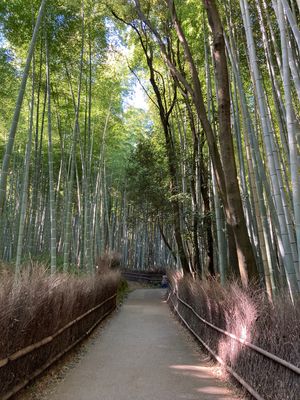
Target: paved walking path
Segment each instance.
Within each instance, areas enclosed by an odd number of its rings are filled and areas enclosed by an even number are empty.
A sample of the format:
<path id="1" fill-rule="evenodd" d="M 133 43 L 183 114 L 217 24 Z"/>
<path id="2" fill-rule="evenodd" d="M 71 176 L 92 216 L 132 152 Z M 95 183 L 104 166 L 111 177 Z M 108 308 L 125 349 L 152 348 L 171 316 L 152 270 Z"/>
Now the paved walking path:
<path id="1" fill-rule="evenodd" d="M 49 400 L 193 400 L 232 400 L 236 398 L 225 386 L 212 375 L 211 369 L 186 336 L 178 327 L 170 314 L 168 307 L 162 300 L 163 291 L 159 289 L 140 289 L 132 292 L 119 313 L 108 323 L 104 330 L 88 348 L 86 353 L 74 369 L 70 370 L 65 378 L 56 388 L 55 392 L 50 396 Z"/>

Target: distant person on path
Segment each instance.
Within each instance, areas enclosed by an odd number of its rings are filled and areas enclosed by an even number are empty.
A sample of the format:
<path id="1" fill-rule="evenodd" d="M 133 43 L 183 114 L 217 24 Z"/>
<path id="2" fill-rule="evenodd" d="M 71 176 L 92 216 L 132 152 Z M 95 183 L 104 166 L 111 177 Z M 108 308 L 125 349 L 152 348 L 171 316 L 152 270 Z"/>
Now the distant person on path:
<path id="1" fill-rule="evenodd" d="M 168 288 L 169 284 L 168 286 L 168 280 L 167 275 L 163 275 L 161 283 L 161 287 L 164 288 Z"/>

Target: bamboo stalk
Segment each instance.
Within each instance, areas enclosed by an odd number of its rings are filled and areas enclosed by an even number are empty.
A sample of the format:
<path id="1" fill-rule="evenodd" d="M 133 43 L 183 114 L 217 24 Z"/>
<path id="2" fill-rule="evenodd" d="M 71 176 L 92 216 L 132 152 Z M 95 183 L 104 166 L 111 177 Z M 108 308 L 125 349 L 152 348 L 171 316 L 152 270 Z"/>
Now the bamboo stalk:
<path id="1" fill-rule="evenodd" d="M 51 272 L 53 275 L 56 271 L 56 213 L 56 207 L 54 187 L 53 156 L 52 133 L 52 120 L 51 99 L 50 76 L 49 58 L 49 54 L 48 41 L 46 37 L 46 67 L 47 85 L 48 115 L 48 155 L 49 177 L 49 200 L 50 222 L 50 243 L 51 265 Z"/>
<path id="2" fill-rule="evenodd" d="M 42 0 L 41 3 L 37 19 L 35 25 L 31 41 L 29 48 L 25 66 L 18 96 L 14 113 L 8 141 L 6 147 L 2 165 L 0 181 L 0 215 L 2 214 L 5 200 L 7 179 L 9 168 L 10 159 L 12 154 L 14 143 L 15 137 L 17 130 L 20 114 L 24 96 L 31 63 L 34 52 L 36 42 L 44 13 L 47 0 Z"/>

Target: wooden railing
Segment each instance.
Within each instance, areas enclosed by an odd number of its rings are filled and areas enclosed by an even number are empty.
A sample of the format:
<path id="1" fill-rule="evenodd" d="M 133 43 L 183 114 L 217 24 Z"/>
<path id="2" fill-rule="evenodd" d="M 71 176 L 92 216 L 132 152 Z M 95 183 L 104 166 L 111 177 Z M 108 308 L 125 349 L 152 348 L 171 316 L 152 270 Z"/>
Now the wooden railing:
<path id="1" fill-rule="evenodd" d="M 114 294 L 61 328 L 53 334 L 14 353 L 5 358 L 0 360 L 0 400 L 8 400 L 26 386 L 34 379 L 62 357 L 91 333 L 107 316 L 113 312 L 116 307 L 116 301 L 117 293 Z M 37 367 L 28 376 L 18 377 L 19 367 L 14 364 L 21 362 L 27 363 L 31 361 L 30 358 L 36 359 L 37 354 L 41 355 L 42 353 L 47 354 L 47 348 L 58 343 L 54 343 L 61 338 L 65 333 L 69 333 L 68 338 L 64 341 L 69 342 L 65 348 L 57 350 L 59 352 L 52 351 L 52 357 L 48 360 Z M 1 382 L 2 375 L 5 376 L 5 372 L 10 373 L 16 369 L 16 372 L 13 372 L 15 378 L 8 390 L 3 390 L 3 386 Z M 92 316 L 91 322 L 87 319 Z"/>
<path id="2" fill-rule="evenodd" d="M 227 336 L 259 354 L 267 358 L 291 371 L 297 375 L 297 379 L 299 379 L 300 373 L 300 368 L 277 356 L 251 343 L 246 340 L 216 326 L 203 318 L 185 301 L 178 295 L 177 291 L 171 288 L 169 292 L 168 299 L 171 303 L 173 309 L 179 318 L 186 327 L 193 335 L 207 350 L 241 385 L 257 400 L 264 400 L 264 398 L 247 382 L 214 351 L 207 344 L 190 325 L 186 319 L 183 316 L 179 309 L 179 304 L 183 305 L 187 309 L 193 314 L 200 323 L 202 323 L 223 335 Z"/>
<path id="3" fill-rule="evenodd" d="M 126 279 L 130 281 L 136 281 L 143 282 L 156 285 L 160 285 L 160 284 L 162 280 L 163 273 L 150 272 L 144 271 L 122 271 L 122 276 Z"/>

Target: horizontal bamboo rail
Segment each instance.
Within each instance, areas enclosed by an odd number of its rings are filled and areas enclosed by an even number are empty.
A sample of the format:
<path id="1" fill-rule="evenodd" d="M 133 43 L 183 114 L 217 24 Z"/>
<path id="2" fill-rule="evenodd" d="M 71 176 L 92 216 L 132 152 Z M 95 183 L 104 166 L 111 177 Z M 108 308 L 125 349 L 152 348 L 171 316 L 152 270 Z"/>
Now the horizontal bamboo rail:
<path id="1" fill-rule="evenodd" d="M 16 352 L 4 359 L 0 360 L 0 368 L 4 367 L 5 365 L 18 359 L 47 344 L 51 342 L 58 336 L 75 324 L 98 309 L 105 304 L 117 297 L 117 294 L 113 294 L 115 295 L 111 296 L 98 305 L 92 308 L 74 320 L 70 322 L 56 332 L 52 335 L 43 339 Z M 73 348 L 91 333 L 96 327 L 99 324 L 115 309 L 115 304 L 110 310 L 100 317 L 82 336 L 69 346 L 45 364 L 40 368 L 35 371 L 32 375 L 5 394 L 1 398 L 1 400 L 8 400 L 17 393 L 28 385 L 28 383 L 35 379 Z"/>
<path id="2" fill-rule="evenodd" d="M 171 301 L 175 311 L 180 318 L 184 324 L 188 329 L 195 337 L 212 355 L 221 365 L 225 367 L 228 372 L 233 376 L 234 376 L 237 381 L 257 400 L 264 400 L 247 382 L 230 367 L 211 349 L 189 325 L 179 311 L 177 306 L 176 306 L 171 297 Z"/>
<path id="3" fill-rule="evenodd" d="M 157 284 L 161 283 L 162 278 L 163 274 L 161 273 L 151 273 L 135 271 L 123 271 L 122 274 L 124 278 L 131 280 L 145 281 L 151 283 L 151 282 Z"/>
<path id="4" fill-rule="evenodd" d="M 0 360 L 0 369 L 9 363 L 8 362 L 16 360 L 37 349 L 51 342 L 58 336 L 73 325 L 79 322 L 79 321 L 98 309 L 106 303 L 111 300 L 117 296 L 115 293 L 114 295 L 110 297 L 98 305 L 89 310 L 85 313 L 80 316 L 67 324 L 52 335 L 45 338 L 40 341 L 30 345 L 12 354 L 4 359 Z"/>
<path id="5" fill-rule="evenodd" d="M 175 295 L 178 301 L 191 310 L 198 319 L 207 325 L 219 332 L 235 340 L 268 358 L 277 363 L 289 369 L 299 375 L 300 375 L 300 368 L 294 365 L 255 345 L 241 338 L 239 338 L 235 335 L 222 329 L 207 321 L 198 314 L 191 306 L 178 296 L 178 293 L 174 291 L 170 291 L 168 299 L 170 298 L 172 304 L 175 311 L 181 320 L 187 328 L 195 337 L 212 355 L 240 384 L 257 400 L 264 400 L 255 389 L 250 386 L 236 371 L 226 364 L 227 363 L 213 351 L 200 337 L 192 328 L 187 322 L 179 311 L 178 309 L 178 305 L 175 305 L 172 298 L 172 295 Z"/>
<path id="6" fill-rule="evenodd" d="M 194 313 L 195 316 L 203 322 L 212 328 L 227 336 L 228 336 L 246 346 L 252 349 L 268 358 L 289 369 L 299 375 L 300 375 L 300 369 L 296 366 L 265 350 L 241 338 L 239 338 L 235 335 L 220 328 L 207 321 L 198 314 L 197 313 L 190 305 L 183 300 L 176 294 L 177 299 Z"/>

